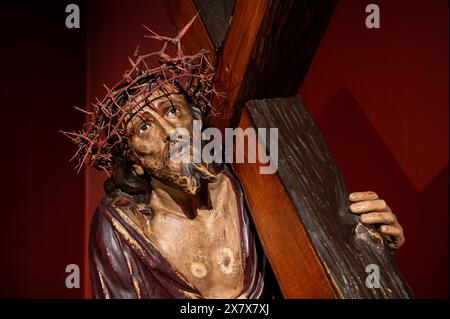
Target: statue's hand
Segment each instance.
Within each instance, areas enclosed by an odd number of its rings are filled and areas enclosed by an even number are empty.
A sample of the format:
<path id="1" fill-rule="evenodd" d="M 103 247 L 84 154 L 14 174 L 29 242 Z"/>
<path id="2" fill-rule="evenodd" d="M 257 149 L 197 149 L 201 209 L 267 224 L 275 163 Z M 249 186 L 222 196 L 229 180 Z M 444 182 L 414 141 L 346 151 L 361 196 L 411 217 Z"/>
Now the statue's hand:
<path id="1" fill-rule="evenodd" d="M 393 241 L 388 245 L 393 249 L 399 249 L 404 244 L 405 240 L 402 226 L 399 223 L 396 217 L 384 200 L 378 198 L 378 195 L 373 192 L 370 191 L 366 192 L 354 192 L 349 195 L 349 199 L 352 203 L 350 206 L 351 213 L 360 214 L 360 221 L 364 224 L 381 224 L 380 229 L 381 233 L 390 237 Z"/>

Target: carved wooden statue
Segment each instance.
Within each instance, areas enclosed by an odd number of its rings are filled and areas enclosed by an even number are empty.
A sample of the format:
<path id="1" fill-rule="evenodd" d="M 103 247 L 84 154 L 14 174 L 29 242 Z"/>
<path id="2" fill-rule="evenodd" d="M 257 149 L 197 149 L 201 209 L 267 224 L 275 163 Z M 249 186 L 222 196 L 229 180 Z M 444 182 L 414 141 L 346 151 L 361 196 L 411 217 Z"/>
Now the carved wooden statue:
<path id="1" fill-rule="evenodd" d="M 392 252 L 404 243 L 403 230 L 389 207 L 373 192 L 347 193 L 343 179 L 329 155 L 324 142 L 296 93 L 328 22 L 334 3 L 319 1 L 279 1 L 261 0 L 256 3 L 244 0 L 216 2 L 171 0 L 167 3 L 181 32 L 174 38 L 160 36 L 149 29 L 150 38 L 161 41 L 162 50 L 148 54 L 136 54 L 124 76 L 88 114 L 90 119 L 79 133 L 66 133 L 78 146 L 79 167 L 90 165 L 106 171 L 110 176 L 104 183 L 106 194 L 92 220 L 89 254 L 94 297 L 99 298 L 406 298 L 413 296 L 392 259 Z M 196 122 L 203 130 L 209 127 L 278 128 L 279 165 L 276 174 L 259 174 L 259 163 L 226 164 L 194 159 L 198 149 L 178 135 L 181 130 L 193 134 Z M 189 161 L 175 161 L 173 150 L 186 145 Z M 366 271 L 375 267 L 380 274 L 368 281 Z M 266 142 L 259 139 L 256 148 L 266 148 Z M 298 36 L 295 42 L 289 37 L 295 32 Z M 193 19 L 199 8 L 202 16 Z M 175 48 L 176 54 L 169 54 L 171 46 Z"/>

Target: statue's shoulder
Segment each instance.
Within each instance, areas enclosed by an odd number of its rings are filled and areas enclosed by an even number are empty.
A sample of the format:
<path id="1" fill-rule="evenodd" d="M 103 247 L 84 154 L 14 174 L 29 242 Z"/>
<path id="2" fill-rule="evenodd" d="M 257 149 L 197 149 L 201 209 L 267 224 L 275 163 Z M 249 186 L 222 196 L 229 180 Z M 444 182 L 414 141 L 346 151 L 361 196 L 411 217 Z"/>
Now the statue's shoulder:
<path id="1" fill-rule="evenodd" d="M 129 216 L 134 215 L 138 213 L 145 215 L 150 215 L 151 211 L 148 198 L 148 195 L 132 195 L 125 193 L 121 191 L 116 191 L 105 196 L 102 200 L 100 205 L 105 209 L 115 211 L 119 211 Z"/>
<path id="2" fill-rule="evenodd" d="M 124 218 L 128 220 L 128 218 L 135 219 L 134 216 L 140 215 L 149 218 L 150 214 L 150 209 L 137 198 L 134 196 L 121 192 L 115 192 L 104 196 L 97 207 L 91 222 L 91 231 L 100 234 L 112 233 L 114 231 L 113 220 L 123 221 Z"/>

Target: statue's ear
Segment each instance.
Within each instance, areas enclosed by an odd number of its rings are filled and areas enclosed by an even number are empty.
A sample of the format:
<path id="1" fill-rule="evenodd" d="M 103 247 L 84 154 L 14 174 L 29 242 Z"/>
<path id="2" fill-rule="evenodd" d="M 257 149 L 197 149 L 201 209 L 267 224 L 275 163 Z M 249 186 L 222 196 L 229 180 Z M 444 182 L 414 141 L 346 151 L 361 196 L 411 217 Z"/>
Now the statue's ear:
<path id="1" fill-rule="evenodd" d="M 142 175 L 144 174 L 144 170 L 143 167 L 137 164 L 133 164 L 133 166 L 132 167 L 134 172 L 138 175 Z"/>

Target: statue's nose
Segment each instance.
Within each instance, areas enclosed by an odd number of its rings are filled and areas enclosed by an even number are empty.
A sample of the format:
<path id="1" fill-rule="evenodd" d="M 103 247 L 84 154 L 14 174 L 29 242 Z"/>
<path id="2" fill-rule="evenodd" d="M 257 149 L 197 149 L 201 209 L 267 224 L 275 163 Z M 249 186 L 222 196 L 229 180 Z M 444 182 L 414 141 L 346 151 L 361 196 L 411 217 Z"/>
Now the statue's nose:
<path id="1" fill-rule="evenodd" d="M 169 142 L 174 134 L 175 132 L 175 127 L 173 126 L 168 122 L 163 119 L 161 121 L 161 127 L 164 133 L 164 138 L 166 142 Z"/>

